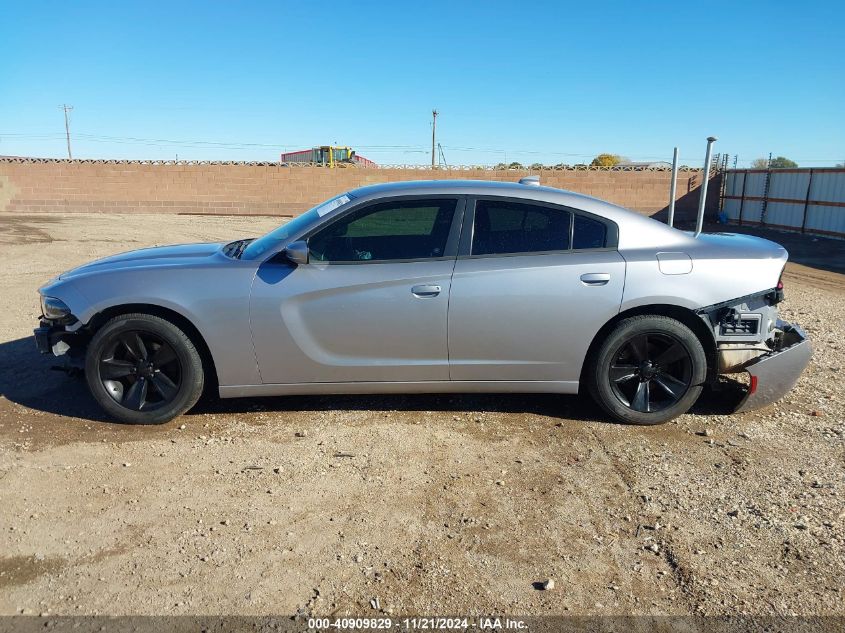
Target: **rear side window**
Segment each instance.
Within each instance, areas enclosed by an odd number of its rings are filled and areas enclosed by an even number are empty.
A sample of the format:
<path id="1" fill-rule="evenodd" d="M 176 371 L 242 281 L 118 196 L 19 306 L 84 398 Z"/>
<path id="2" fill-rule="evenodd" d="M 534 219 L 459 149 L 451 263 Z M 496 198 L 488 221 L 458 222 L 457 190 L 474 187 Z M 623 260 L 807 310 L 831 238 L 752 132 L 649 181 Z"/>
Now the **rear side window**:
<path id="1" fill-rule="evenodd" d="M 605 248 L 607 244 L 607 228 L 605 224 L 596 220 L 582 216 L 576 214 L 575 219 L 573 237 L 573 249 L 582 249 Z"/>
<path id="2" fill-rule="evenodd" d="M 444 257 L 445 250 L 457 203 L 456 199 L 433 199 L 399 201 L 376 204 L 352 212 L 336 220 L 313 235 L 308 242 L 311 256 L 318 261 L 341 262 L 400 260 Z"/>
<path id="3" fill-rule="evenodd" d="M 567 210 L 530 204 L 505 201 L 495 201 L 479 200 L 476 205 L 471 255 L 482 255 L 539 252 L 566 250 L 570 249 L 570 238 L 572 214 Z"/>

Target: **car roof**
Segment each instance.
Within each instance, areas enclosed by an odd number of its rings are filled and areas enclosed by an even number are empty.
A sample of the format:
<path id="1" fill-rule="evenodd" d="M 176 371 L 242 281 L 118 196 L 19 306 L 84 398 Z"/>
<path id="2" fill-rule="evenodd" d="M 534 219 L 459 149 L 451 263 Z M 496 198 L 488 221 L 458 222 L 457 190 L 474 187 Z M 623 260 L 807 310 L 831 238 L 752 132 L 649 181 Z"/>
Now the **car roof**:
<path id="1" fill-rule="evenodd" d="M 649 246 L 687 241 L 684 233 L 646 216 L 606 201 L 587 195 L 557 188 L 508 182 L 450 179 L 446 180 L 403 181 L 370 185 L 350 191 L 351 196 L 363 201 L 394 196 L 456 195 L 495 196 L 518 198 L 561 205 L 595 214 L 615 222 L 620 228 L 620 247 Z"/>
<path id="2" fill-rule="evenodd" d="M 604 202 L 589 196 L 565 190 L 542 186 L 528 185 L 516 182 L 510 182 L 458 179 L 430 180 L 389 182 L 361 187 L 350 192 L 356 197 L 379 197 L 388 195 L 447 194 L 512 196 L 541 199 L 537 194 L 542 193 Z"/>

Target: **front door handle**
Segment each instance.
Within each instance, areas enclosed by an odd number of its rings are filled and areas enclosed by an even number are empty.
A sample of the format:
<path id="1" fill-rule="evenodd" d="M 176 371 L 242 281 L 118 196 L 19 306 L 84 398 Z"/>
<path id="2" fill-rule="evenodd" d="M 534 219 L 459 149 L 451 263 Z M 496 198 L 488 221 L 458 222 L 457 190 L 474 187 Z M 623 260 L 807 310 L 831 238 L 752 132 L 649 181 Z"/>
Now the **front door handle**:
<path id="1" fill-rule="evenodd" d="M 610 273 L 588 273 L 580 276 L 580 279 L 583 284 L 589 286 L 602 286 L 607 284 L 610 279 Z"/>
<path id="2" fill-rule="evenodd" d="M 421 298 L 428 297 L 435 297 L 439 295 L 441 291 L 441 286 L 437 285 L 432 285 L 424 284 L 422 285 L 417 285 L 412 287 L 411 292 L 416 296 Z"/>

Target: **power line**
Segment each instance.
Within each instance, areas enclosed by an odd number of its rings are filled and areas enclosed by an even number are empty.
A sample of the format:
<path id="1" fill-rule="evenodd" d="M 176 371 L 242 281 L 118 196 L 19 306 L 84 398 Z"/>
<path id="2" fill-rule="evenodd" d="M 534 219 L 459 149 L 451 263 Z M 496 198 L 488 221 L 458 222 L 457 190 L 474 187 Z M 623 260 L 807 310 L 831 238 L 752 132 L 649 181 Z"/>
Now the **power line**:
<path id="1" fill-rule="evenodd" d="M 75 138 L 94 143 L 103 144 L 148 146 L 169 146 L 199 149 L 203 148 L 234 151 L 266 148 L 276 150 L 286 147 L 300 146 L 307 147 L 308 143 L 297 143 L 289 141 L 275 143 L 237 142 L 139 137 L 95 134 L 76 132 Z M 435 136 L 435 161 L 439 151 L 488 153 L 509 156 L 532 156 L 569 157 L 579 159 L 589 159 L 599 152 L 582 153 L 493 147 L 465 146 L 453 146 L 438 144 Z M 64 139 L 67 145 L 68 157 L 72 159 L 72 151 L 69 127 L 69 114 L 74 108 L 66 104 L 58 107 L 63 108 L 67 121 L 65 135 L 58 132 L 0 132 L 0 137 L 23 140 L 41 140 L 45 141 Z M 350 143 L 354 148 L 373 153 L 426 154 L 431 150 L 422 145 L 384 144 L 362 145 Z M 819 166 L 829 163 L 833 165 L 842 162 L 842 158 L 815 158 L 793 157 L 798 164 Z M 671 160 L 670 157 L 636 154 L 634 158 L 640 160 Z M 739 159 L 736 166 L 745 166 L 753 161 Z"/>
<path id="2" fill-rule="evenodd" d="M 99 135 L 77 132 L 76 137 L 95 142 L 111 142 L 117 144 L 130 144 L 159 145 L 166 144 L 184 146 L 238 148 L 270 148 L 274 149 L 297 146 L 307 147 L 308 143 L 298 143 L 290 141 L 271 143 L 209 141 L 135 137 L 103 135 Z M 365 145 L 353 143 L 351 145 L 359 149 L 374 150 L 407 150 L 427 151 L 423 145 Z M 66 136 L 56 133 L 34 133 L 0 132 L 0 137 L 5 137 L 25 139 L 57 139 Z"/>

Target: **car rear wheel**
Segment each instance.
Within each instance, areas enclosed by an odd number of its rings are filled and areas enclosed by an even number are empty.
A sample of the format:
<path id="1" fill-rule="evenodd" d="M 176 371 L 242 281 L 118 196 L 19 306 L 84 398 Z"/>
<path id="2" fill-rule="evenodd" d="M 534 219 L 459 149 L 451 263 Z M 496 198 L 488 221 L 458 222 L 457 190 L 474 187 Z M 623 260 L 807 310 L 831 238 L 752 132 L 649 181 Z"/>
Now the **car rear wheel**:
<path id="1" fill-rule="evenodd" d="M 160 317 L 141 313 L 123 315 L 113 318 L 97 331 L 89 344 L 86 356 L 86 379 L 92 395 L 106 412 L 121 421 L 136 424 L 162 424 L 182 414 L 195 405 L 203 391 L 204 378 L 201 358 L 190 338 L 174 324 Z"/>
<path id="2" fill-rule="evenodd" d="M 681 322 L 668 317 L 647 315 L 627 318 L 620 322 L 602 343 L 588 366 L 588 387 L 593 398 L 609 415 L 622 422 L 643 425 L 660 424 L 686 412 L 698 399 L 706 378 L 707 366 L 706 355 L 700 342 L 693 332 Z"/>

